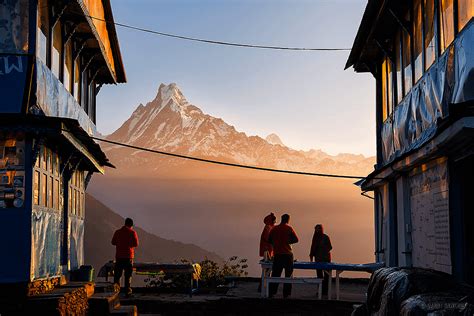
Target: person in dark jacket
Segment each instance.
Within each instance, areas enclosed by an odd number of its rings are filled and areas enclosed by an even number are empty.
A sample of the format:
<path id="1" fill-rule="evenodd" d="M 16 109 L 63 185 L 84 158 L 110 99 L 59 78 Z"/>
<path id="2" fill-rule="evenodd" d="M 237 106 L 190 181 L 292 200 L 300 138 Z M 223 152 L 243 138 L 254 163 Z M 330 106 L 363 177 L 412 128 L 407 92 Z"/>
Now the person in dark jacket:
<path id="1" fill-rule="evenodd" d="M 281 223 L 273 228 L 270 233 L 269 239 L 273 246 L 274 255 L 274 259 L 272 267 L 272 277 L 280 277 L 283 270 L 285 270 L 285 277 L 291 277 L 293 272 L 293 254 L 291 244 L 297 243 L 299 240 L 293 228 L 289 224 L 290 217 L 287 213 L 281 216 Z M 270 283 L 269 294 L 271 298 L 277 293 L 278 287 L 278 283 Z M 291 295 L 291 284 L 284 284 L 283 289 L 283 297 L 286 298 Z"/>
<path id="2" fill-rule="evenodd" d="M 311 248 L 309 256 L 312 263 L 314 259 L 315 262 L 331 262 L 331 253 L 332 247 L 330 239 L 328 235 L 324 234 L 323 225 L 319 224 L 315 226 L 315 231 L 312 240 Z M 323 294 L 328 295 L 328 287 L 329 277 L 323 270 L 317 269 L 317 278 L 323 278 L 323 284 L 322 288 Z"/>
<path id="3" fill-rule="evenodd" d="M 125 281 L 124 279 L 126 294 L 129 295 L 132 293 L 131 286 L 130 287 L 133 267 L 134 249 L 139 245 L 137 233 L 133 229 L 133 220 L 130 218 L 126 218 L 125 225 L 114 233 L 111 244 L 116 246 L 116 260 L 114 270 L 114 283 L 121 285 L 120 284 L 120 280 L 123 272 L 124 272 Z"/>

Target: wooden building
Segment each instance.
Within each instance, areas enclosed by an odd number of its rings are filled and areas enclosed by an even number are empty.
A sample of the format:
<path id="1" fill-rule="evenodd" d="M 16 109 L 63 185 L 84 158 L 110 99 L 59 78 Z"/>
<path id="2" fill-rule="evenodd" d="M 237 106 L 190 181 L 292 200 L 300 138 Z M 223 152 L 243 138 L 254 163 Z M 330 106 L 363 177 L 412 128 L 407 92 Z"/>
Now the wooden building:
<path id="1" fill-rule="evenodd" d="M 474 4 L 474 0 L 379 0 L 369 0 L 351 52 L 345 68 L 353 67 L 356 72 L 371 72 L 376 81 L 376 121 L 377 163 L 374 170 L 362 184 L 362 191 L 375 191 L 375 245 L 377 262 L 385 262 L 387 266 L 409 266 L 430 268 L 452 274 L 459 280 L 474 284 L 474 185 Z"/>
<path id="2" fill-rule="evenodd" d="M 113 84 L 126 82 L 116 31 L 113 22 L 110 0 L 0 0 L 0 221 L 2 225 L 0 232 L 0 246 L 2 253 L 0 264 L 0 284 L 30 284 L 36 280 L 57 278 L 84 264 L 83 242 L 85 209 L 84 204 L 87 184 L 94 172 L 104 173 L 104 166 L 111 166 L 105 155 L 91 137 L 96 133 L 96 96 L 103 84 Z"/>

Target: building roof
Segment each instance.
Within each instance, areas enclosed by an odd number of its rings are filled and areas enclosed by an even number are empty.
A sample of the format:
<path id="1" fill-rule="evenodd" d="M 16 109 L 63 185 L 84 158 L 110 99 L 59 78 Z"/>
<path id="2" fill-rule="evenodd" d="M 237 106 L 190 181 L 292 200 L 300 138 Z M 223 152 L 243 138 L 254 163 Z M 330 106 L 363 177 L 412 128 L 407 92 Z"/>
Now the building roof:
<path id="1" fill-rule="evenodd" d="M 392 51 L 392 39 L 396 31 L 400 28 L 402 24 L 409 23 L 402 18 L 409 8 L 409 0 L 369 0 L 365 9 L 363 17 L 356 36 L 349 56 L 345 66 L 345 70 L 353 65 L 355 72 L 374 72 L 375 65 L 384 53 L 384 51 Z"/>
<path id="2" fill-rule="evenodd" d="M 65 145 L 80 153 L 83 161 L 89 166 L 90 170 L 103 173 L 105 166 L 115 168 L 109 161 L 107 157 L 100 147 L 80 126 L 77 120 L 64 118 L 30 115 L 6 114 L 0 116 L 0 131 L 11 132 L 22 132 L 35 134 L 57 144 L 61 144 L 62 149 Z"/>

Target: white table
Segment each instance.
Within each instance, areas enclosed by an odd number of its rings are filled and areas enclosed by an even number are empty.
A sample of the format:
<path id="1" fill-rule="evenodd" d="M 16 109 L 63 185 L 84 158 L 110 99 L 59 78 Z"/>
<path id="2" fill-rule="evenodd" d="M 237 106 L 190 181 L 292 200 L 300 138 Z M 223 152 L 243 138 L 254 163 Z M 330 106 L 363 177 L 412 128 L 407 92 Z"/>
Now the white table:
<path id="1" fill-rule="evenodd" d="M 303 262 L 295 261 L 293 265 L 293 269 L 314 270 L 322 270 L 329 276 L 328 291 L 328 299 L 330 300 L 332 297 L 332 270 L 336 271 L 335 275 L 336 287 L 336 299 L 339 300 L 340 298 L 340 275 L 345 271 L 356 271 L 363 272 L 372 273 L 376 270 L 385 266 L 384 262 L 378 263 L 356 264 L 336 263 L 314 262 Z M 262 275 L 261 279 L 262 289 L 262 297 L 264 292 L 264 286 L 266 286 L 266 280 L 269 276 L 272 268 L 273 262 L 271 261 L 259 261 L 262 268 Z"/>

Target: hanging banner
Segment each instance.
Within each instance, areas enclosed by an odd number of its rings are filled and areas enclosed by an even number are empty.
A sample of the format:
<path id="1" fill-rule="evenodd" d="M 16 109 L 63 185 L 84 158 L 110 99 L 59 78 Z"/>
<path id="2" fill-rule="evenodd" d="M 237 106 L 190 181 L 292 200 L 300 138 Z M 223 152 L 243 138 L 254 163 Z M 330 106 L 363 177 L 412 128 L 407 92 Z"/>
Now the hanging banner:
<path id="1" fill-rule="evenodd" d="M 28 56 L 24 55 L 0 55 L 0 113 L 21 113 L 23 106 L 25 93 L 27 93 L 28 81 L 27 75 L 28 71 Z"/>

